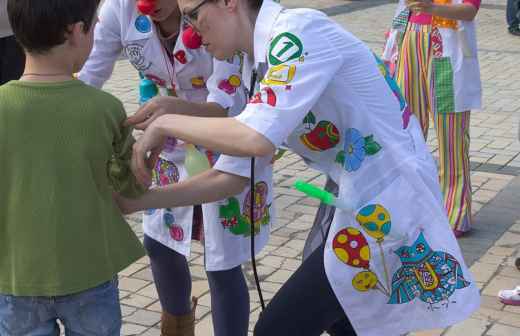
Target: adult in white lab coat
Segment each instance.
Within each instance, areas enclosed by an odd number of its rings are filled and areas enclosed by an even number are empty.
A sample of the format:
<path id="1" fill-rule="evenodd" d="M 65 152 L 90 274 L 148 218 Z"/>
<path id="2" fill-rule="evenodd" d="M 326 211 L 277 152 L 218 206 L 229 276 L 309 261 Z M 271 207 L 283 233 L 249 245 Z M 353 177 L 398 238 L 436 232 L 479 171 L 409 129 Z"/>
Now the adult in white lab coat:
<path id="1" fill-rule="evenodd" d="M 347 316 L 355 331 L 331 334 L 371 336 L 389 335 L 397 336 L 411 331 L 449 326 L 470 316 L 480 306 L 478 289 L 464 261 L 443 209 L 436 168 L 423 138 L 417 119 L 409 113 L 402 95 L 381 61 L 359 40 L 320 12 L 306 9 L 285 9 L 270 0 L 179 0 L 181 11 L 202 36 L 207 48 L 216 58 L 225 59 L 239 50 L 247 53 L 243 74 L 245 84 L 252 82 L 257 72 L 259 81 L 248 89 L 258 92 L 241 114 L 233 118 L 197 118 L 174 114 L 161 115 L 167 110 L 171 113 L 181 112 L 177 103 L 165 101 L 161 109 L 143 108 L 138 115 L 156 115 L 134 148 L 133 167 L 144 184 L 151 177 L 146 167 L 147 151 L 157 152 L 165 136 L 172 136 L 235 156 L 272 156 L 276 147 L 284 142 L 310 165 L 328 175 L 339 187 L 339 197 L 350 206 L 337 209 L 325 243 L 315 250 L 274 297 L 256 325 L 255 335 L 320 335 Z M 214 200 L 213 190 L 219 190 L 218 197 L 230 192 L 230 188 L 245 182 L 235 175 L 227 173 L 226 157 L 222 156 L 213 170 L 179 184 L 154 190 L 135 201 L 120 200 L 125 212 L 153 206 L 175 206 Z"/>
<path id="2" fill-rule="evenodd" d="M 234 55 L 223 61 L 215 60 L 205 49 L 198 34 L 182 22 L 180 12 L 176 1 L 162 0 L 143 1 L 127 0 L 106 0 L 100 11 L 99 22 L 95 31 L 95 43 L 92 53 L 79 75 L 79 79 L 100 88 L 110 76 L 116 61 L 123 52 L 136 70 L 159 86 L 161 94 L 172 96 L 180 104 L 190 104 L 184 113 L 209 117 L 235 116 L 245 106 L 245 94 L 240 75 L 241 57 Z M 250 223 L 246 198 L 248 190 L 241 188 L 230 199 L 200 206 L 157 209 L 149 209 L 145 212 L 143 223 L 145 236 L 144 243 L 150 257 L 153 274 L 163 309 L 162 328 L 163 335 L 188 335 L 193 333 L 194 323 L 194 312 L 191 301 L 191 278 L 186 258 L 190 255 L 192 237 L 200 240 L 202 228 L 201 221 L 204 217 L 203 243 L 205 248 L 205 263 L 212 296 L 213 318 L 216 336 L 247 336 L 249 312 L 249 293 L 240 265 L 250 258 Z M 188 173 L 184 164 L 185 154 L 183 143 L 176 146 L 166 146 L 155 166 L 152 186 L 156 187 L 178 182 L 187 178 Z M 258 208 L 263 211 L 254 221 L 257 226 L 256 250 L 260 251 L 268 239 L 271 214 L 270 206 L 272 197 L 270 162 L 266 162 L 259 169 L 257 176 Z M 249 160 L 229 160 L 231 165 L 248 166 Z M 215 152 L 206 151 L 208 158 L 213 163 L 218 156 Z M 153 106 L 165 98 L 159 97 L 148 103 Z"/>

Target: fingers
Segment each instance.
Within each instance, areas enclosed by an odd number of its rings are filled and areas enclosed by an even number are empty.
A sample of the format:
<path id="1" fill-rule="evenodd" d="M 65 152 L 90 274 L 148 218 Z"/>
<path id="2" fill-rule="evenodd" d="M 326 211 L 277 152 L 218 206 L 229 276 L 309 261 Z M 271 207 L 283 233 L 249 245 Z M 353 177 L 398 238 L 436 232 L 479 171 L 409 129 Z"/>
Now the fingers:
<path id="1" fill-rule="evenodd" d="M 151 183 L 151 175 L 146 163 L 147 161 L 146 152 L 141 145 L 139 141 L 134 144 L 133 148 L 133 152 L 131 164 L 131 168 L 133 172 L 139 183 L 146 187 L 149 187 Z"/>
<path id="2" fill-rule="evenodd" d="M 155 100 L 151 100 L 151 101 L 140 107 L 136 113 L 128 118 L 124 123 L 125 126 L 138 125 L 142 124 L 150 120 L 150 122 L 158 116 L 157 110 L 160 108 L 158 104 L 155 103 Z"/>

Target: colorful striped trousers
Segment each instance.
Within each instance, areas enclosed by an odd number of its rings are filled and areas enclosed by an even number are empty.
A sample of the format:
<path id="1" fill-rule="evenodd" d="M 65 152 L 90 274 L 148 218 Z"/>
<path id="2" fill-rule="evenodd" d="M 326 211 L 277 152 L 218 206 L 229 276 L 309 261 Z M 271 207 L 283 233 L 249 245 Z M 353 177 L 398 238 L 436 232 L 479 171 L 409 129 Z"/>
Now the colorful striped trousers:
<path id="1" fill-rule="evenodd" d="M 431 43 L 431 26 L 423 25 L 409 24 L 403 39 L 396 71 L 396 79 L 412 111 L 419 120 L 426 140 L 431 117 L 433 120 L 437 135 L 439 147 L 439 177 L 446 210 L 453 229 L 467 233 L 471 228 L 471 211 L 472 193 L 471 188 L 469 155 L 470 137 L 469 133 L 470 121 L 470 111 L 456 112 L 437 112 L 436 90 L 444 89 L 441 83 L 435 82 L 435 75 L 433 51 Z"/>

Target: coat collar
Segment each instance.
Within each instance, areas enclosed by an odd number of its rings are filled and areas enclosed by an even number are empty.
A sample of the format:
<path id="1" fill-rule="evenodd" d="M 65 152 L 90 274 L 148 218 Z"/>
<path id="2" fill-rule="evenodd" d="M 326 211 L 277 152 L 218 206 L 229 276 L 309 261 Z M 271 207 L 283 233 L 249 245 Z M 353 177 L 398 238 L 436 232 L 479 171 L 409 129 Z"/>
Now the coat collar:
<path id="1" fill-rule="evenodd" d="M 261 63 L 266 63 L 266 58 L 267 50 L 275 23 L 279 15 L 283 9 L 281 5 L 271 0 L 264 0 L 255 23 L 254 38 L 254 57 L 255 69 Z"/>

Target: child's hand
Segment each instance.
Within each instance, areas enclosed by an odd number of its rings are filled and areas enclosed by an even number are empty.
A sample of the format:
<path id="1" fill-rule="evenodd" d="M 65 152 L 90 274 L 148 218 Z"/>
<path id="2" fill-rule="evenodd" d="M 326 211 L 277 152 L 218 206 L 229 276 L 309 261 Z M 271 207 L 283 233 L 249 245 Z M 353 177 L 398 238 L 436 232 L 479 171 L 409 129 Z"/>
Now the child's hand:
<path id="1" fill-rule="evenodd" d="M 114 202 L 116 203 L 120 210 L 122 214 L 127 215 L 135 212 L 138 211 L 138 207 L 134 204 L 135 202 L 134 200 L 125 198 L 119 194 L 114 192 L 113 195 Z"/>
<path id="2" fill-rule="evenodd" d="M 152 171 L 156 164 L 160 154 L 162 151 L 167 140 L 167 137 L 161 134 L 157 120 L 156 122 L 152 122 L 146 129 L 144 133 L 136 142 L 133 147 L 132 159 L 131 164 L 132 171 L 139 182 L 146 187 L 150 187 L 152 180 Z"/>

